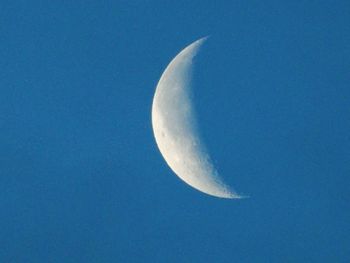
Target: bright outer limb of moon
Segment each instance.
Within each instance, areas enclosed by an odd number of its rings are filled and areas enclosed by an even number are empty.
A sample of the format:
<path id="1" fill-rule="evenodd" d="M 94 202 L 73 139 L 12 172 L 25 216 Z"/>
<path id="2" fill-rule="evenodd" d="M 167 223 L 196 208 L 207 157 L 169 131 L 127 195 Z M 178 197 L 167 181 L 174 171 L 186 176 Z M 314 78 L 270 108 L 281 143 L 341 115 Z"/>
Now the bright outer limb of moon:
<path id="1" fill-rule="evenodd" d="M 169 166 L 176 174 L 180 178 L 189 185 L 200 191 L 213 196 L 224 198 L 242 198 L 222 182 L 208 154 L 204 144 L 201 142 L 197 127 L 195 116 L 190 96 L 191 94 L 191 77 L 192 61 L 202 43 L 207 39 L 203 38 L 194 42 L 179 53 L 171 62 L 163 73 L 157 86 L 153 101 L 152 112 L 152 125 L 156 141 L 161 153 Z"/>

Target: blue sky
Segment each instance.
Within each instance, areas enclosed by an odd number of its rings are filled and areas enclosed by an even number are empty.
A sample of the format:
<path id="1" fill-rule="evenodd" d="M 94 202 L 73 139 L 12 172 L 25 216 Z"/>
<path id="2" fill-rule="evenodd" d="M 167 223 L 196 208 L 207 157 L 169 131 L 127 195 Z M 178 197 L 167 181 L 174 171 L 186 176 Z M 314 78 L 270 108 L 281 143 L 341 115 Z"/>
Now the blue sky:
<path id="1" fill-rule="evenodd" d="M 350 135 L 350 89 L 350 2 L 344 1 L 43 1 L 0 1 L 0 262 L 349 262 L 350 258 L 350 191 Z M 245 200 L 222 200 L 202 194 L 181 182 L 166 165 L 156 146 L 151 125 L 151 104 L 156 85 L 165 67 L 180 50 L 193 41 L 207 35 L 211 36 L 196 58 L 194 77 L 194 100 L 203 137 L 217 167 L 225 181 L 238 191 L 252 196 Z"/>

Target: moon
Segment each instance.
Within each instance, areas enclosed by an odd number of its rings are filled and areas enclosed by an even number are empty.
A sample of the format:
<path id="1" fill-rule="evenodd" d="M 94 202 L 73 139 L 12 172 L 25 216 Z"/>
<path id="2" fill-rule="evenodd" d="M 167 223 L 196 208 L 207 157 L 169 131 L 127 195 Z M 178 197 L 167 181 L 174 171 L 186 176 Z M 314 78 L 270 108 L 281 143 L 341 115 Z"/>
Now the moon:
<path id="1" fill-rule="evenodd" d="M 158 83 L 153 100 L 152 109 L 152 123 L 155 139 L 159 149 L 166 162 L 175 174 L 186 183 L 196 189 L 211 196 L 234 199 L 244 197 L 236 193 L 236 192 L 223 182 L 213 164 L 205 145 L 201 140 L 194 109 L 191 99 L 191 84 L 192 62 L 200 47 L 208 39 L 205 37 L 194 42 L 181 51 L 170 63 L 163 73 Z"/>

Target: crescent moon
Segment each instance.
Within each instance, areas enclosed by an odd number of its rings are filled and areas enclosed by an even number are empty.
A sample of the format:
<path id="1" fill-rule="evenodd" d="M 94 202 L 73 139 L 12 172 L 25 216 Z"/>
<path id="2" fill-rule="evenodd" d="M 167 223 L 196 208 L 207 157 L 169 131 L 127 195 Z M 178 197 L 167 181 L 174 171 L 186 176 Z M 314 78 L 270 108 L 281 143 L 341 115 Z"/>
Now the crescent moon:
<path id="1" fill-rule="evenodd" d="M 152 122 L 153 130 L 156 142 L 161 153 L 167 163 L 176 175 L 186 183 L 196 189 L 209 195 L 222 198 L 243 198 L 225 184 L 221 179 L 213 164 L 206 148 L 199 135 L 197 123 L 191 99 L 191 79 L 192 61 L 201 46 L 206 39 L 206 37 L 194 42 L 181 51 L 169 64 L 162 75 L 158 83 L 153 100 L 152 109 Z"/>

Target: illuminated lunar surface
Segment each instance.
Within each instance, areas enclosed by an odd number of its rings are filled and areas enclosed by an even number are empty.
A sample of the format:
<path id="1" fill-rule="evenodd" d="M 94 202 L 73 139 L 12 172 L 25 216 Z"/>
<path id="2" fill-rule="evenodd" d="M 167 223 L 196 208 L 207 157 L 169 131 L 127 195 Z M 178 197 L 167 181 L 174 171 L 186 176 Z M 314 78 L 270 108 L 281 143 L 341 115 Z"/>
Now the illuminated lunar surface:
<path id="1" fill-rule="evenodd" d="M 157 86 L 153 101 L 152 110 L 152 124 L 155 138 L 160 151 L 166 162 L 178 177 L 194 188 L 204 193 L 221 198 L 242 198 L 223 182 L 213 164 L 206 148 L 199 135 L 198 128 L 191 98 L 191 81 L 192 61 L 202 44 L 207 38 L 203 38 L 196 41 L 181 51 L 171 62 L 163 73 Z"/>

